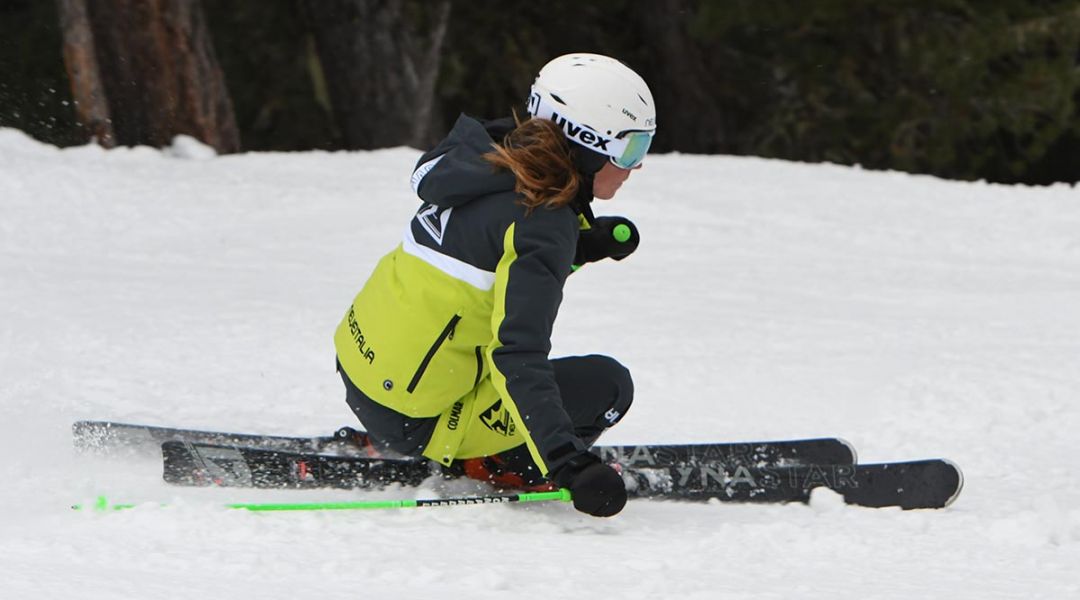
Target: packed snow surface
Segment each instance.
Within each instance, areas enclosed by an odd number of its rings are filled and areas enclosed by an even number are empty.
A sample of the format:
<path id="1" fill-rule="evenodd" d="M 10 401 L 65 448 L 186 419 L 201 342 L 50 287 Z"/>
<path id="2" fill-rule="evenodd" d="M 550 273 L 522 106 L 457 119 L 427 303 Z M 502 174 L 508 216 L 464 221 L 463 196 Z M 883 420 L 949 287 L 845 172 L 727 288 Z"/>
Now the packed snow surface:
<path id="1" fill-rule="evenodd" d="M 944 456 L 965 468 L 966 490 L 950 509 L 912 512 L 845 507 L 825 491 L 809 505 L 768 506 L 634 501 L 616 519 L 591 519 L 560 503 L 363 512 L 256 514 L 221 508 L 222 502 L 426 497 L 436 489 L 301 492 L 175 488 L 160 482 L 160 459 L 81 457 L 71 448 L 70 424 L 79 419 L 106 419 L 208 429 L 318 435 L 353 422 L 333 367 L 332 330 L 379 257 L 393 248 L 418 203 L 408 184 L 417 151 L 214 155 L 190 140 L 157 149 L 50 148 L 11 130 L 0 130 L 0 501 L 0 597 L 7 599 L 336 598 L 1080 598 L 1080 469 L 1080 193 L 1069 185 L 1040 188 L 949 182 L 923 176 L 745 158 L 672 155 L 650 157 L 612 202 L 597 202 L 597 213 L 630 215 L 642 232 L 641 248 L 627 260 L 590 265 L 569 278 L 552 354 L 607 353 L 631 367 L 637 390 L 633 410 L 604 440 L 625 443 L 843 436 L 867 462 Z M 140 505 L 132 511 L 98 514 L 68 508 L 99 495 Z"/>

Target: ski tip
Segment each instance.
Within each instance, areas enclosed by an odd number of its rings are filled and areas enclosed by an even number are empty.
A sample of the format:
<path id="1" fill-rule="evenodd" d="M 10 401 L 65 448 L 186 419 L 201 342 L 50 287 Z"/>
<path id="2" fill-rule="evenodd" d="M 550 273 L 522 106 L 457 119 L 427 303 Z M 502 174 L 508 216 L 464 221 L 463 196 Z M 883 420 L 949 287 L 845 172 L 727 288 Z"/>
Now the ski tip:
<path id="1" fill-rule="evenodd" d="M 834 439 L 840 444 L 846 447 L 850 453 L 851 457 L 850 464 L 858 464 L 858 454 L 856 449 L 854 445 L 850 442 L 843 438 L 835 437 Z"/>
<path id="2" fill-rule="evenodd" d="M 955 491 L 943 504 L 943 507 L 948 507 L 958 498 L 963 489 L 965 480 L 963 472 L 957 463 L 949 459 L 943 459 L 940 460 L 955 471 L 958 481 Z"/>

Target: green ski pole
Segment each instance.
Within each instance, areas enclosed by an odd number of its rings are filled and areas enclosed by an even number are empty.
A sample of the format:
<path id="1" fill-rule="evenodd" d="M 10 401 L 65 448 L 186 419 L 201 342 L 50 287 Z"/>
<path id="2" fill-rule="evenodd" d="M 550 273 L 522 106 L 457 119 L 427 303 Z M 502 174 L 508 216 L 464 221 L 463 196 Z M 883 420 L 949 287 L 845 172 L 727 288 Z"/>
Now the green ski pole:
<path id="1" fill-rule="evenodd" d="M 572 500 L 570 491 L 564 488 L 556 491 L 437 499 L 417 499 L 300 503 L 236 503 L 224 504 L 226 508 L 261 512 L 284 511 L 364 510 L 375 509 L 409 508 L 526 502 L 559 501 L 568 502 Z M 71 507 L 76 510 L 90 509 L 98 511 L 113 511 L 134 508 L 134 504 L 126 503 L 110 504 L 104 496 L 99 496 L 92 506 L 75 505 Z"/>

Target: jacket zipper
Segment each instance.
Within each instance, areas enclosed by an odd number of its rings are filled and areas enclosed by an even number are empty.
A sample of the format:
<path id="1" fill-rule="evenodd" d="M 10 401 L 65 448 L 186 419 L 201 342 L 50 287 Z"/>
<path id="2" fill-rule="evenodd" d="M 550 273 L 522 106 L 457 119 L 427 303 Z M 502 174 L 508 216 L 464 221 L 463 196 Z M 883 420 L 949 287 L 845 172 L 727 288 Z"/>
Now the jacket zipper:
<path id="1" fill-rule="evenodd" d="M 454 315 L 449 321 L 424 357 L 406 389 L 407 393 L 413 393 L 433 357 L 445 340 L 452 335 L 457 323 L 461 320 L 461 315 Z"/>
<path id="2" fill-rule="evenodd" d="M 477 363 L 477 368 L 476 375 L 473 388 L 475 389 L 478 385 L 480 381 L 482 373 L 483 365 L 483 346 L 475 346 L 475 352 Z"/>

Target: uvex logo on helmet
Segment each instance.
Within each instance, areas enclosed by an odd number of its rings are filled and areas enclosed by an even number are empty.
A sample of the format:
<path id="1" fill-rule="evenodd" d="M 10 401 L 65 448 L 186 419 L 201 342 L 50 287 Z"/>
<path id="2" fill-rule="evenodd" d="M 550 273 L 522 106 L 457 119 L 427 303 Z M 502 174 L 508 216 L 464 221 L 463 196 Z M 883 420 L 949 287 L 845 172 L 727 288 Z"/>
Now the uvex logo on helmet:
<path id="1" fill-rule="evenodd" d="M 566 136 L 577 141 L 583 145 L 604 152 L 605 154 L 609 152 L 607 145 L 612 140 L 600 136 L 599 134 L 584 127 L 576 125 L 563 116 L 559 115 L 557 112 L 553 112 L 551 119 L 565 132 Z"/>

